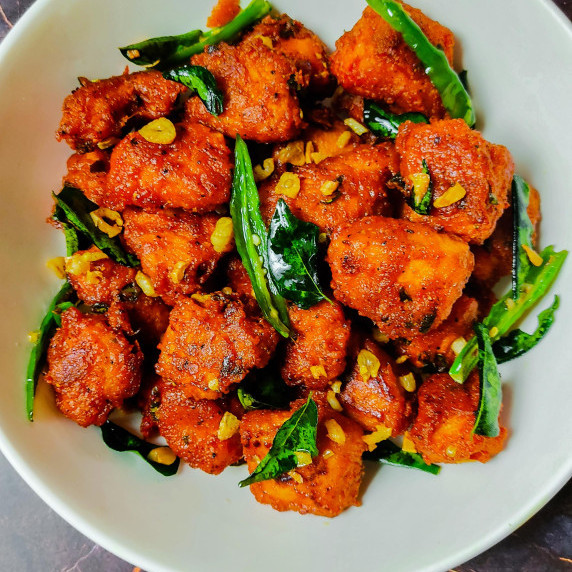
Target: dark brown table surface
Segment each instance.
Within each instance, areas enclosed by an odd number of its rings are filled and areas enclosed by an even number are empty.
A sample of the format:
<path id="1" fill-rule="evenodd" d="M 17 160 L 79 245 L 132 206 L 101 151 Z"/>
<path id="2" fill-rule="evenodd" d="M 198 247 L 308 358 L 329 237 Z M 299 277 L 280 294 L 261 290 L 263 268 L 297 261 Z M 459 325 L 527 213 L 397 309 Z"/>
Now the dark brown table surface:
<path id="1" fill-rule="evenodd" d="M 45 504 L 24 482 L 15 472 L 5 458 L 0 453 L 0 572 L 140 572 L 138 568 L 119 559 L 85 537 L 70 526 Z M 458 572 L 506 572 L 513 571 L 526 572 L 563 571 L 572 572 L 572 480 L 549 503 L 524 525 L 504 540 L 486 552 L 464 564 L 454 568 Z M 34 0 L 0 0 L 0 37 L 1 41 Z M 572 0 L 555 0 L 556 4 L 572 19 Z"/>

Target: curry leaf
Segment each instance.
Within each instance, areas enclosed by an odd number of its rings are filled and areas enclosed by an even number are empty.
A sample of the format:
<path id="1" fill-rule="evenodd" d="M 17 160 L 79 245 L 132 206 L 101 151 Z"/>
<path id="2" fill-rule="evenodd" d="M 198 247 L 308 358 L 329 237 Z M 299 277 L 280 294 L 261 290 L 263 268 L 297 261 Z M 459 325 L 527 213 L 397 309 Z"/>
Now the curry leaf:
<path id="1" fill-rule="evenodd" d="M 265 267 L 268 247 L 267 243 L 266 228 L 260 210 L 260 201 L 254 177 L 251 161 L 246 143 L 237 135 L 235 150 L 235 165 L 232 186 L 232 194 L 230 204 L 230 212 L 233 223 L 235 243 L 239 254 L 250 279 L 256 299 L 266 320 L 284 337 L 289 336 L 287 307 L 284 298 L 278 293 L 277 289 Z"/>
<path id="2" fill-rule="evenodd" d="M 316 442 L 317 434 L 318 412 L 316 402 L 309 396 L 307 402 L 294 413 L 278 430 L 274 438 L 272 446 L 268 453 L 249 477 L 239 482 L 239 486 L 243 487 L 258 482 L 274 478 L 284 473 L 294 469 L 298 466 L 298 459 L 297 452 L 309 453 L 314 458 L 318 453 Z"/>
<path id="3" fill-rule="evenodd" d="M 414 123 L 428 123 L 428 119 L 423 114 L 414 112 L 399 114 L 394 114 L 383 109 L 372 100 L 364 99 L 364 105 L 363 118 L 366 125 L 373 133 L 379 136 L 394 139 L 397 135 L 399 126 L 406 121 L 410 121 Z"/>
<path id="4" fill-rule="evenodd" d="M 500 413 L 502 398 L 502 392 L 500 378 L 487 327 L 479 323 L 474 326 L 478 347 L 478 359 L 480 390 L 478 407 L 473 432 L 478 435 L 489 437 L 495 437 L 499 435 L 500 431 L 498 419 Z"/>
<path id="5" fill-rule="evenodd" d="M 126 266 L 138 266 L 139 262 L 137 258 L 123 249 L 120 241 L 117 237 L 111 238 L 96 227 L 89 213 L 98 209 L 97 205 L 88 199 L 80 190 L 70 186 L 65 186 L 58 195 L 53 195 L 56 202 L 55 214 L 59 222 L 73 226 L 80 237 L 89 243 L 95 245 L 113 260 Z M 68 250 L 71 248 L 68 243 Z M 65 240 L 68 241 L 68 235 Z"/>
<path id="6" fill-rule="evenodd" d="M 555 252 L 552 246 L 548 246 L 540 254 L 543 262 L 539 267 L 530 265 L 524 280 L 524 284 L 516 301 L 512 300 L 512 291 L 508 292 L 494 305 L 483 323 L 489 330 L 495 332 L 491 336 L 492 341 L 495 342 L 507 334 L 511 329 L 547 292 L 554 282 L 568 255 L 566 250 Z M 473 336 L 466 344 L 456 358 L 449 370 L 450 376 L 459 383 L 463 383 L 477 364 L 478 358 L 476 349 L 477 341 Z"/>
<path id="7" fill-rule="evenodd" d="M 51 339 L 56 328 L 61 325 L 60 314 L 69 306 L 74 305 L 69 301 L 76 296 L 70 283 L 65 282 L 50 304 L 45 316 L 42 321 L 28 361 L 26 380 L 26 406 L 28 419 L 33 422 L 33 413 L 35 392 L 40 374 L 45 361 L 46 353 Z"/>
<path id="8" fill-rule="evenodd" d="M 556 311 L 559 306 L 559 297 L 555 296 L 553 304 L 548 308 L 538 314 L 538 327 L 531 335 L 519 329 L 511 331 L 507 336 L 496 341 L 493 345 L 493 351 L 498 363 L 503 363 L 518 357 L 532 349 L 544 336 L 547 333 L 554 321 Z"/>
<path id="9" fill-rule="evenodd" d="M 130 432 L 107 420 L 101 427 L 102 437 L 106 445 L 110 448 L 119 452 L 130 451 L 138 454 L 150 465 L 157 471 L 165 476 L 172 476 L 178 471 L 180 460 L 177 456 L 171 464 L 164 464 L 150 460 L 149 455 L 153 450 L 158 448 L 156 444 L 149 443 L 130 433 Z"/>
<path id="10" fill-rule="evenodd" d="M 520 177 L 515 174 L 512 184 L 513 231 L 512 254 L 512 296 L 515 301 L 518 297 L 527 273 L 531 265 L 529 258 L 523 246 L 533 249 L 532 240 L 534 229 L 527 211 L 529 203 L 530 193 L 530 186 Z"/>
<path id="11" fill-rule="evenodd" d="M 257 409 L 278 409 L 286 407 L 291 399 L 291 392 L 289 387 L 283 381 L 278 372 L 274 375 L 263 371 L 251 373 L 241 384 L 237 390 L 237 395 L 242 405 L 246 411 Z"/>
<path id="12" fill-rule="evenodd" d="M 439 474 L 441 467 L 435 464 L 426 464 L 420 454 L 416 453 L 410 453 L 406 452 L 389 440 L 384 440 L 378 444 L 373 451 L 367 451 L 362 455 L 365 460 L 376 461 L 390 465 L 417 469 L 435 475 Z"/>
<path id="13" fill-rule="evenodd" d="M 307 309 L 323 300 L 328 300 L 320 288 L 317 270 L 318 256 L 318 244 L 319 228 L 314 224 L 302 221 L 293 215 L 284 200 L 280 199 L 277 204 L 275 211 L 270 223 L 268 239 L 268 267 L 279 293 L 286 298 L 294 302 L 302 308 Z"/>
<path id="14" fill-rule="evenodd" d="M 223 112 L 223 95 L 217 85 L 213 74 L 205 67 L 189 64 L 164 72 L 163 77 L 169 80 L 175 81 L 184 85 L 192 91 L 197 93 L 207 109 L 212 115 L 217 116 Z"/>
<path id="15" fill-rule="evenodd" d="M 194 30 L 180 35 L 157 37 L 119 48 L 122 55 L 134 64 L 150 68 L 155 68 L 163 70 L 186 61 L 193 55 L 202 52 L 206 46 L 216 44 L 222 41 L 228 42 L 237 36 L 242 30 L 256 22 L 270 12 L 272 7 L 267 0 L 251 0 L 253 1 L 231 21 L 224 26 L 205 32 Z"/>

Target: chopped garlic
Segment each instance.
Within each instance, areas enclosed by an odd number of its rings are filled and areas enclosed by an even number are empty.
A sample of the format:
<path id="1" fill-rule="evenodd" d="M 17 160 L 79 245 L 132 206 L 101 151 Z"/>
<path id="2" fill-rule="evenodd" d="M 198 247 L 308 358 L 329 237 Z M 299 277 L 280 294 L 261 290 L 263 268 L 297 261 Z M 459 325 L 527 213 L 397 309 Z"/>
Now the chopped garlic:
<path id="1" fill-rule="evenodd" d="M 119 212 L 106 208 L 99 208 L 89 213 L 92 220 L 95 226 L 104 233 L 111 238 L 115 237 L 123 231 L 123 221 Z M 108 221 L 111 221 L 111 225 Z"/>
<path id="2" fill-rule="evenodd" d="M 412 184 L 413 188 L 413 194 L 415 199 L 417 203 L 421 202 L 421 201 L 427 192 L 430 184 L 430 177 L 428 173 L 419 172 L 407 176 L 408 181 Z"/>
<path id="3" fill-rule="evenodd" d="M 90 269 L 90 264 L 97 261 L 108 258 L 106 254 L 97 249 L 74 254 L 71 256 L 65 258 L 65 269 L 66 273 L 76 276 L 86 274 Z"/>
<path id="4" fill-rule="evenodd" d="M 323 453 L 322 455 L 323 459 L 327 459 L 333 456 L 334 454 L 334 452 L 330 449 L 326 449 Z"/>
<path id="5" fill-rule="evenodd" d="M 344 124 L 348 127 L 355 133 L 359 136 L 363 135 L 369 131 L 364 125 L 352 118 L 348 118 L 344 120 Z"/>
<path id="6" fill-rule="evenodd" d="M 396 363 L 399 364 L 401 364 L 407 361 L 408 357 L 407 355 L 403 355 L 396 359 Z"/>
<path id="7" fill-rule="evenodd" d="M 65 257 L 54 257 L 46 262 L 46 266 L 60 279 L 66 279 L 65 266 Z"/>
<path id="8" fill-rule="evenodd" d="M 303 478 L 300 474 L 295 471 L 292 470 L 287 473 L 296 483 L 301 484 L 303 483 Z"/>
<path id="9" fill-rule="evenodd" d="M 389 337 L 385 334 L 380 331 L 378 327 L 375 327 L 372 332 L 372 337 L 373 335 L 374 340 L 380 343 L 386 343 L 389 341 Z"/>
<path id="10" fill-rule="evenodd" d="M 376 429 L 377 430 L 367 435 L 362 436 L 362 439 L 368 446 L 369 451 L 373 451 L 378 443 L 382 441 L 386 440 L 390 437 L 392 433 L 392 429 L 382 424 L 376 425 Z"/>
<path id="11" fill-rule="evenodd" d="M 307 163 L 311 163 L 312 161 L 312 155 L 314 152 L 314 145 L 312 141 L 308 141 L 306 145 L 305 156 L 305 162 Z"/>
<path id="12" fill-rule="evenodd" d="M 529 260 L 533 265 L 537 267 L 543 264 L 543 260 L 541 256 L 534 250 L 527 245 L 523 243 L 522 247 L 525 251 Z"/>
<path id="13" fill-rule="evenodd" d="M 289 143 L 278 151 L 277 158 L 280 163 L 289 163 L 296 166 L 301 166 L 306 163 L 304 147 L 304 142 L 300 140 Z"/>
<path id="14" fill-rule="evenodd" d="M 378 373 L 381 364 L 380 363 L 378 358 L 371 352 L 362 348 L 358 355 L 357 361 L 360 375 L 365 383 L 372 377 L 376 377 Z"/>
<path id="15" fill-rule="evenodd" d="M 230 250 L 234 236 L 233 232 L 233 223 L 231 217 L 222 217 L 217 220 L 214 231 L 211 235 L 210 240 L 215 252 L 220 253 Z"/>
<path id="16" fill-rule="evenodd" d="M 175 461 L 177 457 L 169 447 L 163 446 L 165 447 L 157 447 L 151 450 L 147 456 L 147 459 L 154 462 L 165 465 L 170 465 Z"/>
<path id="17" fill-rule="evenodd" d="M 275 188 L 275 192 L 286 196 L 290 198 L 296 198 L 300 190 L 300 180 L 297 174 L 286 172 L 281 175 L 281 176 Z"/>
<path id="18" fill-rule="evenodd" d="M 176 137 L 176 129 L 173 123 L 168 118 L 163 117 L 152 121 L 139 130 L 139 134 L 147 141 L 151 143 L 162 144 L 172 144 Z"/>
<path id="19" fill-rule="evenodd" d="M 146 296 L 153 297 L 157 297 L 157 293 L 156 293 L 153 285 L 151 279 L 147 275 L 140 271 L 138 271 L 135 277 L 135 281 L 141 289 Z"/>
<path id="20" fill-rule="evenodd" d="M 399 381 L 402 386 L 406 391 L 411 392 L 415 391 L 416 387 L 416 381 L 414 376 L 411 372 L 407 374 L 399 377 Z"/>
<path id="21" fill-rule="evenodd" d="M 169 273 L 169 280 L 174 284 L 179 284 L 184 278 L 185 272 L 190 263 L 183 261 L 178 261 L 173 268 Z"/>
<path id="22" fill-rule="evenodd" d="M 297 465 L 298 467 L 302 467 L 308 465 L 312 463 L 312 458 L 310 453 L 305 451 L 296 451 L 295 454 L 297 458 Z"/>
<path id="23" fill-rule="evenodd" d="M 234 415 L 230 412 L 226 411 L 222 417 L 219 426 L 217 434 L 219 440 L 223 441 L 228 439 L 235 435 L 238 431 L 240 426 L 240 420 Z"/>
<path id="24" fill-rule="evenodd" d="M 451 345 L 451 349 L 455 355 L 459 355 L 465 346 L 467 342 L 465 338 L 461 336 L 453 341 Z"/>
<path id="25" fill-rule="evenodd" d="M 331 385 L 332 391 L 336 394 L 340 393 L 341 389 L 341 381 L 335 381 L 331 383 Z"/>
<path id="26" fill-rule="evenodd" d="M 262 166 L 258 165 L 254 166 L 254 177 L 256 182 L 259 182 L 268 178 L 274 171 L 275 166 L 274 165 L 274 158 L 268 158 L 263 161 Z"/>
<path id="27" fill-rule="evenodd" d="M 466 195 L 466 190 L 458 183 L 456 183 L 446 191 L 440 197 L 436 198 L 433 202 L 433 206 L 436 208 L 442 208 L 453 204 L 459 201 Z"/>
<path id="28" fill-rule="evenodd" d="M 318 379 L 321 377 L 326 377 L 327 375 L 326 371 L 323 365 L 320 365 L 316 366 L 310 366 L 310 372 L 314 379 Z"/>
<path id="29" fill-rule="evenodd" d="M 338 400 L 334 391 L 332 390 L 328 390 L 327 395 L 327 400 L 329 404 L 334 410 L 339 412 L 343 411 L 343 407 L 342 406 Z"/>
<path id="30" fill-rule="evenodd" d="M 213 378 L 208 381 L 208 388 L 213 391 L 219 391 L 220 387 L 219 381 L 217 378 Z"/>
<path id="31" fill-rule="evenodd" d="M 331 195 L 338 189 L 339 185 L 339 181 L 326 181 L 321 185 L 320 190 L 321 193 L 326 196 L 330 196 Z"/>
<path id="32" fill-rule="evenodd" d="M 343 131 L 345 132 L 341 133 L 337 140 L 336 144 L 339 149 L 343 148 L 348 144 L 351 139 L 352 135 L 350 131 Z"/>
<path id="33" fill-rule="evenodd" d="M 328 437 L 333 441 L 339 444 L 344 444 L 346 439 L 345 434 L 342 428 L 339 424 L 335 419 L 330 419 L 325 422 Z"/>
<path id="34" fill-rule="evenodd" d="M 408 432 L 405 432 L 403 440 L 402 449 L 404 452 L 413 453 L 417 453 L 417 451 L 414 443 L 409 436 Z"/>

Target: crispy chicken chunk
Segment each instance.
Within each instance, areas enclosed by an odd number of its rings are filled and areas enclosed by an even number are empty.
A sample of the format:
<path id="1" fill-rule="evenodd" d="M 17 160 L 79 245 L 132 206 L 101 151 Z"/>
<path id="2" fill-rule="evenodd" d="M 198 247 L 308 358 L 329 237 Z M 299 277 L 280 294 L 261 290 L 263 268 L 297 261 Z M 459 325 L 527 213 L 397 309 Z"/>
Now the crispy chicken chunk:
<path id="1" fill-rule="evenodd" d="M 106 193 L 101 205 L 120 211 L 130 204 L 147 209 L 166 206 L 199 212 L 208 212 L 227 202 L 230 197 L 231 171 L 232 165 L 229 149 L 222 135 L 198 123 L 187 122 L 176 126 L 177 136 L 171 144 L 150 143 L 138 132 L 130 133 L 114 148 L 111 157 Z"/>
<path id="2" fill-rule="evenodd" d="M 423 222 L 437 229 L 453 233 L 474 244 L 480 244 L 491 235 L 498 220 L 509 203 L 508 197 L 514 172 L 514 165 L 511 155 L 505 147 L 487 142 L 479 132 L 470 129 L 462 119 L 440 121 L 427 125 L 408 122 L 401 126 L 396 141 L 396 148 L 400 156 L 400 172 L 406 184 L 405 195 L 411 194 L 412 185 L 409 176 L 423 172 L 423 160 L 427 165 L 433 189 L 433 205 L 428 215 L 419 215 L 406 203 L 403 208 L 403 216 L 409 220 Z M 449 193 L 457 184 L 466 194 L 448 206 L 437 207 L 434 202 Z"/>
<path id="3" fill-rule="evenodd" d="M 281 372 L 283 378 L 288 385 L 304 385 L 310 389 L 323 390 L 327 389 L 329 383 L 342 374 L 345 368 L 347 349 L 350 333 L 350 323 L 345 318 L 341 305 L 327 301 L 323 301 L 306 310 L 293 305 L 289 308 L 289 314 L 292 330 L 292 334 L 285 347 L 285 357 Z"/>
<path id="4" fill-rule="evenodd" d="M 423 66 L 417 57 L 404 41 L 400 33 L 394 31 L 388 23 L 371 8 L 367 7 L 364 11 L 362 17 L 349 32 L 345 33 L 336 43 L 336 50 L 331 57 L 331 70 L 345 90 L 353 94 L 384 102 L 393 112 L 400 113 L 413 111 L 422 113 L 432 118 L 441 118 L 445 116 L 445 110 L 438 92 L 425 72 Z M 443 50 L 451 65 L 453 60 L 454 37 L 450 30 L 430 19 L 419 10 L 403 4 L 404 8 L 420 27 L 431 43 Z"/>
<path id="5" fill-rule="evenodd" d="M 409 425 L 412 414 L 411 398 L 399 382 L 399 369 L 393 359 L 372 340 L 366 338 L 358 347 L 354 357 L 355 363 L 348 380 L 341 393 L 340 400 L 343 405 L 345 413 L 368 431 L 375 431 L 382 425 L 392 430 L 392 436 L 396 436 L 402 433 Z"/>
<path id="6" fill-rule="evenodd" d="M 212 274 L 219 259 L 223 256 L 223 252 L 217 252 L 210 240 L 219 218 L 216 214 L 199 215 L 176 209 L 165 209 L 153 211 L 146 211 L 130 207 L 123 212 L 124 230 L 123 239 L 128 248 L 135 253 L 141 262 L 141 269 L 151 280 L 156 293 L 164 298 L 170 304 L 178 294 L 190 294 L 196 292 Z M 233 246 L 229 238 L 228 249 Z"/>
<path id="7" fill-rule="evenodd" d="M 125 399 L 135 395 L 141 382 L 141 367 L 143 356 L 136 342 L 134 346 L 128 342 L 122 333 L 113 330 L 101 315 L 84 315 L 74 307 L 66 310 L 61 316 L 62 324 L 52 339 L 49 347 L 47 359 L 48 369 L 45 379 L 54 388 L 57 405 L 64 415 L 84 427 L 104 423 L 112 409 L 121 405 Z"/>
<path id="8" fill-rule="evenodd" d="M 332 88 L 334 82 L 329 70 L 328 52 L 326 46 L 318 37 L 299 22 L 290 18 L 285 13 L 278 17 L 268 16 L 255 26 L 245 39 L 262 37 L 265 44 L 271 43 L 274 49 L 287 57 L 301 74 L 301 88 L 307 88 L 310 93 L 316 97 L 328 95 Z"/>
<path id="9" fill-rule="evenodd" d="M 159 431 L 173 452 L 191 466 L 211 474 L 219 474 L 228 466 L 242 459 L 242 450 L 237 418 L 232 419 L 236 427 L 225 421 L 221 422 L 227 410 L 222 402 L 210 400 L 195 400 L 186 396 L 182 388 L 170 384 L 162 383 L 160 393 L 160 404 L 156 413 Z"/>
<path id="10" fill-rule="evenodd" d="M 363 471 L 361 456 L 366 447 L 362 429 L 353 421 L 318 402 L 319 416 L 317 438 L 318 456 L 313 459 L 311 464 L 297 468 L 294 472 L 285 474 L 273 479 L 252 484 L 250 488 L 257 501 L 263 504 L 269 504 L 278 511 L 294 510 L 302 514 L 308 513 L 331 517 L 338 515 L 347 508 L 359 505 L 358 497 Z M 241 437 L 245 458 L 250 472 L 254 471 L 260 461 L 268 452 L 278 429 L 304 402 L 294 402 L 291 412 L 260 410 L 246 413 L 241 422 Z M 338 443 L 329 437 L 327 424 L 334 422 L 339 426 L 341 438 Z"/>
<path id="11" fill-rule="evenodd" d="M 99 149 L 94 150 L 94 151 L 82 154 L 76 153 L 70 156 L 67 162 L 67 172 L 63 179 L 63 184 L 71 186 L 81 190 L 87 198 L 98 205 L 101 205 L 107 192 L 107 174 L 109 170 L 109 153 Z"/>
<path id="12" fill-rule="evenodd" d="M 508 431 L 502 426 L 499 436 L 492 438 L 472 434 L 479 397 L 479 381 L 477 373 L 473 373 L 463 385 L 457 383 L 447 374 L 438 374 L 428 377 L 418 391 L 418 414 L 410 431 L 409 436 L 426 463 L 457 463 L 471 461 L 487 462 L 502 450 Z"/>
<path id="13" fill-rule="evenodd" d="M 456 354 L 451 346 L 457 340 L 467 340 L 475 334 L 473 328 L 478 319 L 478 302 L 473 298 L 463 295 L 455 303 L 448 318 L 433 330 L 425 334 L 414 336 L 409 339 L 399 339 L 395 344 L 399 353 L 408 357 L 412 364 L 420 368 L 429 366 L 435 371 L 446 371 L 454 361 Z"/>
<path id="14" fill-rule="evenodd" d="M 186 107 L 187 117 L 198 121 L 234 138 L 238 133 L 244 138 L 263 143 L 289 140 L 296 136 L 304 125 L 298 99 L 295 93 L 297 70 L 294 64 L 284 55 L 266 45 L 261 37 L 253 37 L 234 46 L 223 43 L 209 48 L 203 53 L 193 56 L 191 63 L 205 67 L 213 74 L 224 96 L 224 111 L 218 116 L 211 115 L 200 100 L 195 97 L 188 100 Z"/>
<path id="15" fill-rule="evenodd" d="M 318 164 L 309 164 L 294 168 L 291 173 L 283 175 L 277 173 L 262 183 L 259 190 L 262 214 L 266 221 L 270 220 L 279 199 L 284 199 L 295 216 L 305 221 L 314 223 L 323 231 L 330 232 L 342 225 L 365 216 L 379 214 L 389 214 L 390 208 L 385 185 L 391 176 L 397 172 L 397 158 L 392 144 L 386 143 L 376 146 L 360 145 L 350 152 L 323 160 Z M 295 196 L 287 189 L 288 195 L 282 194 L 284 176 L 297 178 L 300 184 L 300 190 Z"/>
<path id="16" fill-rule="evenodd" d="M 63 106 L 63 116 L 57 134 L 57 140 L 64 140 L 74 149 L 82 153 L 95 150 L 97 144 L 112 138 L 120 137 L 123 128 L 129 119 L 135 117 L 145 120 L 153 120 L 168 114 L 173 108 L 178 97 L 186 88 L 180 84 L 164 79 L 161 73 L 156 71 L 143 71 L 92 82 L 88 81 L 65 98 Z"/>
<path id="17" fill-rule="evenodd" d="M 193 298 L 181 298 L 171 312 L 170 323 L 159 347 L 161 353 L 156 369 L 158 374 L 168 382 L 182 386 L 185 394 L 195 399 L 215 399 L 220 397 L 243 379 L 251 369 L 263 367 L 267 364 L 277 344 L 279 334 L 261 317 L 247 315 L 245 307 L 236 295 L 225 295 L 219 292 L 209 295 L 195 294 Z"/>
<path id="18" fill-rule="evenodd" d="M 332 286 L 336 299 L 374 321 L 382 333 L 393 339 L 427 332 L 441 324 L 450 313 L 454 303 L 460 296 L 473 268 L 473 257 L 467 244 L 458 238 L 437 232 L 426 225 L 381 217 L 367 217 L 340 228 L 335 234 L 329 246 L 327 258 L 332 271 Z"/>

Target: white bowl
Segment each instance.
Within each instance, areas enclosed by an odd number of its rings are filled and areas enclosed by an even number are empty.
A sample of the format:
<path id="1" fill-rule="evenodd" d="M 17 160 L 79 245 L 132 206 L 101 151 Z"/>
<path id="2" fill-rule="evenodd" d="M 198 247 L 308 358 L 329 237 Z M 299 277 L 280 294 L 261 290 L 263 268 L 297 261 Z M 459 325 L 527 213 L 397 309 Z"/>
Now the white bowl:
<path id="1" fill-rule="evenodd" d="M 457 564 L 481 552 L 517 528 L 550 499 L 572 474 L 572 431 L 569 341 L 566 334 L 572 321 L 572 262 L 568 262 L 553 290 L 563 295 L 555 326 L 546 339 L 527 356 L 502 369 L 511 436 L 505 451 L 487 465 L 471 464 L 444 467 L 439 477 L 383 466 L 364 488 L 362 508 L 353 508 L 334 520 L 274 511 L 256 503 L 248 491 L 236 486 L 246 468 L 231 468 L 218 478 L 185 468 L 175 477 L 163 479 L 134 455 L 116 453 L 104 447 L 98 428 L 81 429 L 55 412 L 51 395 L 44 385 L 39 388 L 34 424 L 25 419 L 23 381 L 28 349 L 26 332 L 35 329 L 57 285 L 44 266 L 46 259 L 63 253 L 63 239 L 44 222 L 51 209 L 50 191 L 58 191 L 69 149 L 54 139 L 63 97 L 77 85 L 77 76 L 99 78 L 120 73 L 126 64 L 115 47 L 156 35 L 176 33 L 203 26 L 212 3 L 201 0 L 38 0 L 0 47 L 0 265 L 2 269 L 3 325 L 0 334 L 0 442 L 3 452 L 32 488 L 70 523 L 105 548 L 148 570 L 290 570 L 331 569 L 440 570 Z M 571 203 L 569 162 L 572 145 L 570 118 L 572 34 L 570 25 L 547 0 L 417 0 L 414 4 L 452 29 L 459 40 L 482 131 L 489 140 L 509 146 L 520 173 L 540 190 L 543 201 L 542 244 L 571 247 Z M 323 0 L 277 0 L 274 4 L 316 31 L 330 44 L 357 20 L 366 2 L 327 2 Z"/>

